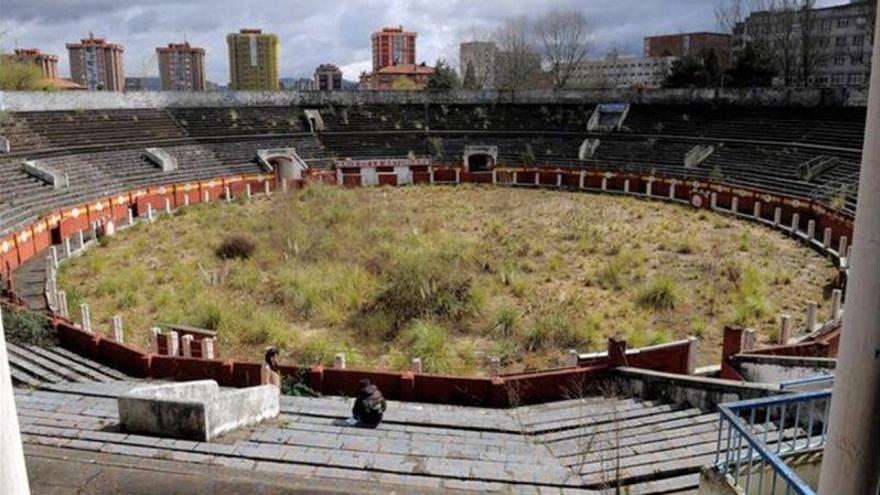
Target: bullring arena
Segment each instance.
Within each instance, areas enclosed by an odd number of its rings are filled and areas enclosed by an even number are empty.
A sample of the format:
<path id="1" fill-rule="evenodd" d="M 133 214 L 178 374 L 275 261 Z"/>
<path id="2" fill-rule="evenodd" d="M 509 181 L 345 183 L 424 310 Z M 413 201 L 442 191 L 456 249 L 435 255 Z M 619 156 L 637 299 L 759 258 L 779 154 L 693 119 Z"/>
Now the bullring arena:
<path id="1" fill-rule="evenodd" d="M 740 417 L 803 477 L 811 476 L 824 443 L 830 393 L 796 394 L 832 381 L 843 316 L 866 114 L 853 95 L 829 91 L 655 91 L 645 93 L 569 92 L 314 95 L 310 94 L 3 95 L 0 166 L 0 254 L 7 311 L 49 322 L 51 343 L 7 343 L 28 462 L 51 462 L 72 451 L 97 463 L 168 473 L 216 473 L 219 486 L 246 487 L 253 472 L 267 488 L 318 483 L 355 492 L 458 492 L 691 494 L 726 473 L 763 473 L 768 461 L 739 462 L 745 436 L 728 417 Z M 136 435 L 121 428 L 116 399 L 142 384 L 213 379 L 223 388 L 244 388 L 262 384 L 260 355 L 267 344 L 281 347 L 283 382 L 279 417 L 206 442 Z M 377 383 L 391 404 L 380 428 L 351 430 L 340 424 L 359 380 L 366 377 Z M 220 246 L 233 237 L 252 243 L 252 254 L 221 257 Z M 784 402 L 797 416 L 773 413 Z"/>

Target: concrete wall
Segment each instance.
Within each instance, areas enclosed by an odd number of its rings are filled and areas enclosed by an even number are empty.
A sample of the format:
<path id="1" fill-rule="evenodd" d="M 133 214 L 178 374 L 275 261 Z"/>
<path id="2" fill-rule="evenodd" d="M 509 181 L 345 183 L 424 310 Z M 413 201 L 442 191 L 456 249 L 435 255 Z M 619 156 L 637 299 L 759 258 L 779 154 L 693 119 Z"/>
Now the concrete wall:
<path id="1" fill-rule="evenodd" d="M 836 363 L 836 359 L 825 358 L 778 356 L 740 354 L 732 358 L 738 368 L 741 375 L 749 382 L 773 383 L 823 374 L 833 373 Z"/>
<path id="2" fill-rule="evenodd" d="M 737 88 L 713 89 L 606 90 L 561 91 L 547 90 L 534 90 L 517 92 L 483 91 L 457 91 L 448 93 L 375 91 L 322 93 L 318 92 L 106 92 L 73 91 L 69 92 L 0 92 L 0 111 L 88 110 L 96 109 L 224 106 L 275 106 L 294 105 L 298 106 L 378 104 L 452 104 L 484 104 L 509 102 L 524 103 L 571 103 L 630 102 L 646 104 L 684 104 L 706 102 L 756 106 L 779 105 L 789 106 L 846 105 L 865 106 L 864 95 L 855 90 L 837 89 L 773 88 L 741 89 Z"/>

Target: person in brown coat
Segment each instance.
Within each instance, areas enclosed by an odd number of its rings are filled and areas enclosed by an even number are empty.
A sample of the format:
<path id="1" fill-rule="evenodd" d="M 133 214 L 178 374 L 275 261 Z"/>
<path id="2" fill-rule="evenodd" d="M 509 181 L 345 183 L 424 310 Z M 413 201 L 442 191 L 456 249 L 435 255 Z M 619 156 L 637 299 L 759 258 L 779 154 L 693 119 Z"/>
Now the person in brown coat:
<path id="1" fill-rule="evenodd" d="M 361 426 L 372 428 L 377 427 L 382 420 L 387 407 L 384 397 L 379 389 L 366 378 L 359 381 L 359 386 L 352 412 L 352 423 Z"/>

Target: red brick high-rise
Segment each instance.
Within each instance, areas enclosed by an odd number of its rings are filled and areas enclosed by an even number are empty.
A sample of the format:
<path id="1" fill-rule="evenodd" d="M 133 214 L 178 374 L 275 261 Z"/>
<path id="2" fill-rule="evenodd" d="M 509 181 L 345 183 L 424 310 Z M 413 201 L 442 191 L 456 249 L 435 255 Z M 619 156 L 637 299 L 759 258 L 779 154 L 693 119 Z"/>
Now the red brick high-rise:
<path id="1" fill-rule="evenodd" d="M 124 89 L 123 55 L 124 47 L 120 45 L 107 43 L 104 38 L 96 38 L 90 33 L 89 38 L 80 39 L 80 43 L 68 43 L 66 46 L 68 50 L 70 61 L 71 79 L 89 90 L 120 91 Z"/>
<path id="2" fill-rule="evenodd" d="M 401 65 L 416 65 L 416 41 L 417 33 L 404 31 L 402 26 L 397 27 L 386 27 L 372 34 L 373 71 L 376 72 L 385 67 Z"/>
<path id="3" fill-rule="evenodd" d="M 40 69 L 45 79 L 53 80 L 58 79 L 57 66 L 58 56 L 51 54 L 43 53 L 37 48 L 20 49 L 16 48 L 12 57 L 18 61 L 24 63 L 31 63 L 37 65 Z"/>
<path id="4" fill-rule="evenodd" d="M 731 49 L 732 35 L 723 33 L 695 32 L 665 35 L 649 36 L 644 38 L 644 56 L 649 57 L 659 57 L 672 56 L 676 57 L 693 56 L 699 56 L 705 51 L 713 49 L 718 57 L 719 66 L 724 70 L 731 65 Z"/>
<path id="5" fill-rule="evenodd" d="M 161 86 L 162 91 L 205 91 L 205 49 L 193 47 L 187 42 L 178 44 L 170 44 L 166 47 L 156 48 Z"/>

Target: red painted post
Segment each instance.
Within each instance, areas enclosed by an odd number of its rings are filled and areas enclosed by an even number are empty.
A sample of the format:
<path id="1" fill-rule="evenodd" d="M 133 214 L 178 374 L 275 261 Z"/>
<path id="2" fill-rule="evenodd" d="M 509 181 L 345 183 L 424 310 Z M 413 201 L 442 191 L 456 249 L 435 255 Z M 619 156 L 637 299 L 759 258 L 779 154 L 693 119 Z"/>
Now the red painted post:
<path id="1" fill-rule="evenodd" d="M 309 385 L 311 389 L 320 394 L 323 394 L 323 387 L 324 369 L 322 365 L 316 365 L 311 368 L 308 374 Z"/>
<path id="2" fill-rule="evenodd" d="M 415 376 L 410 370 L 401 374 L 400 379 L 400 401 L 413 401 L 415 396 Z"/>
<path id="3" fill-rule="evenodd" d="M 729 358 L 741 352 L 743 341 L 744 329 L 737 327 L 732 327 L 726 326 L 724 330 L 722 348 L 721 371 L 720 376 L 723 379 L 742 380 L 742 377 L 739 373 L 730 363 Z"/>
<path id="4" fill-rule="evenodd" d="M 615 367 L 628 366 L 628 363 L 626 355 L 627 344 L 625 340 L 618 337 L 611 337 L 608 341 L 608 351 L 609 367 Z"/>

